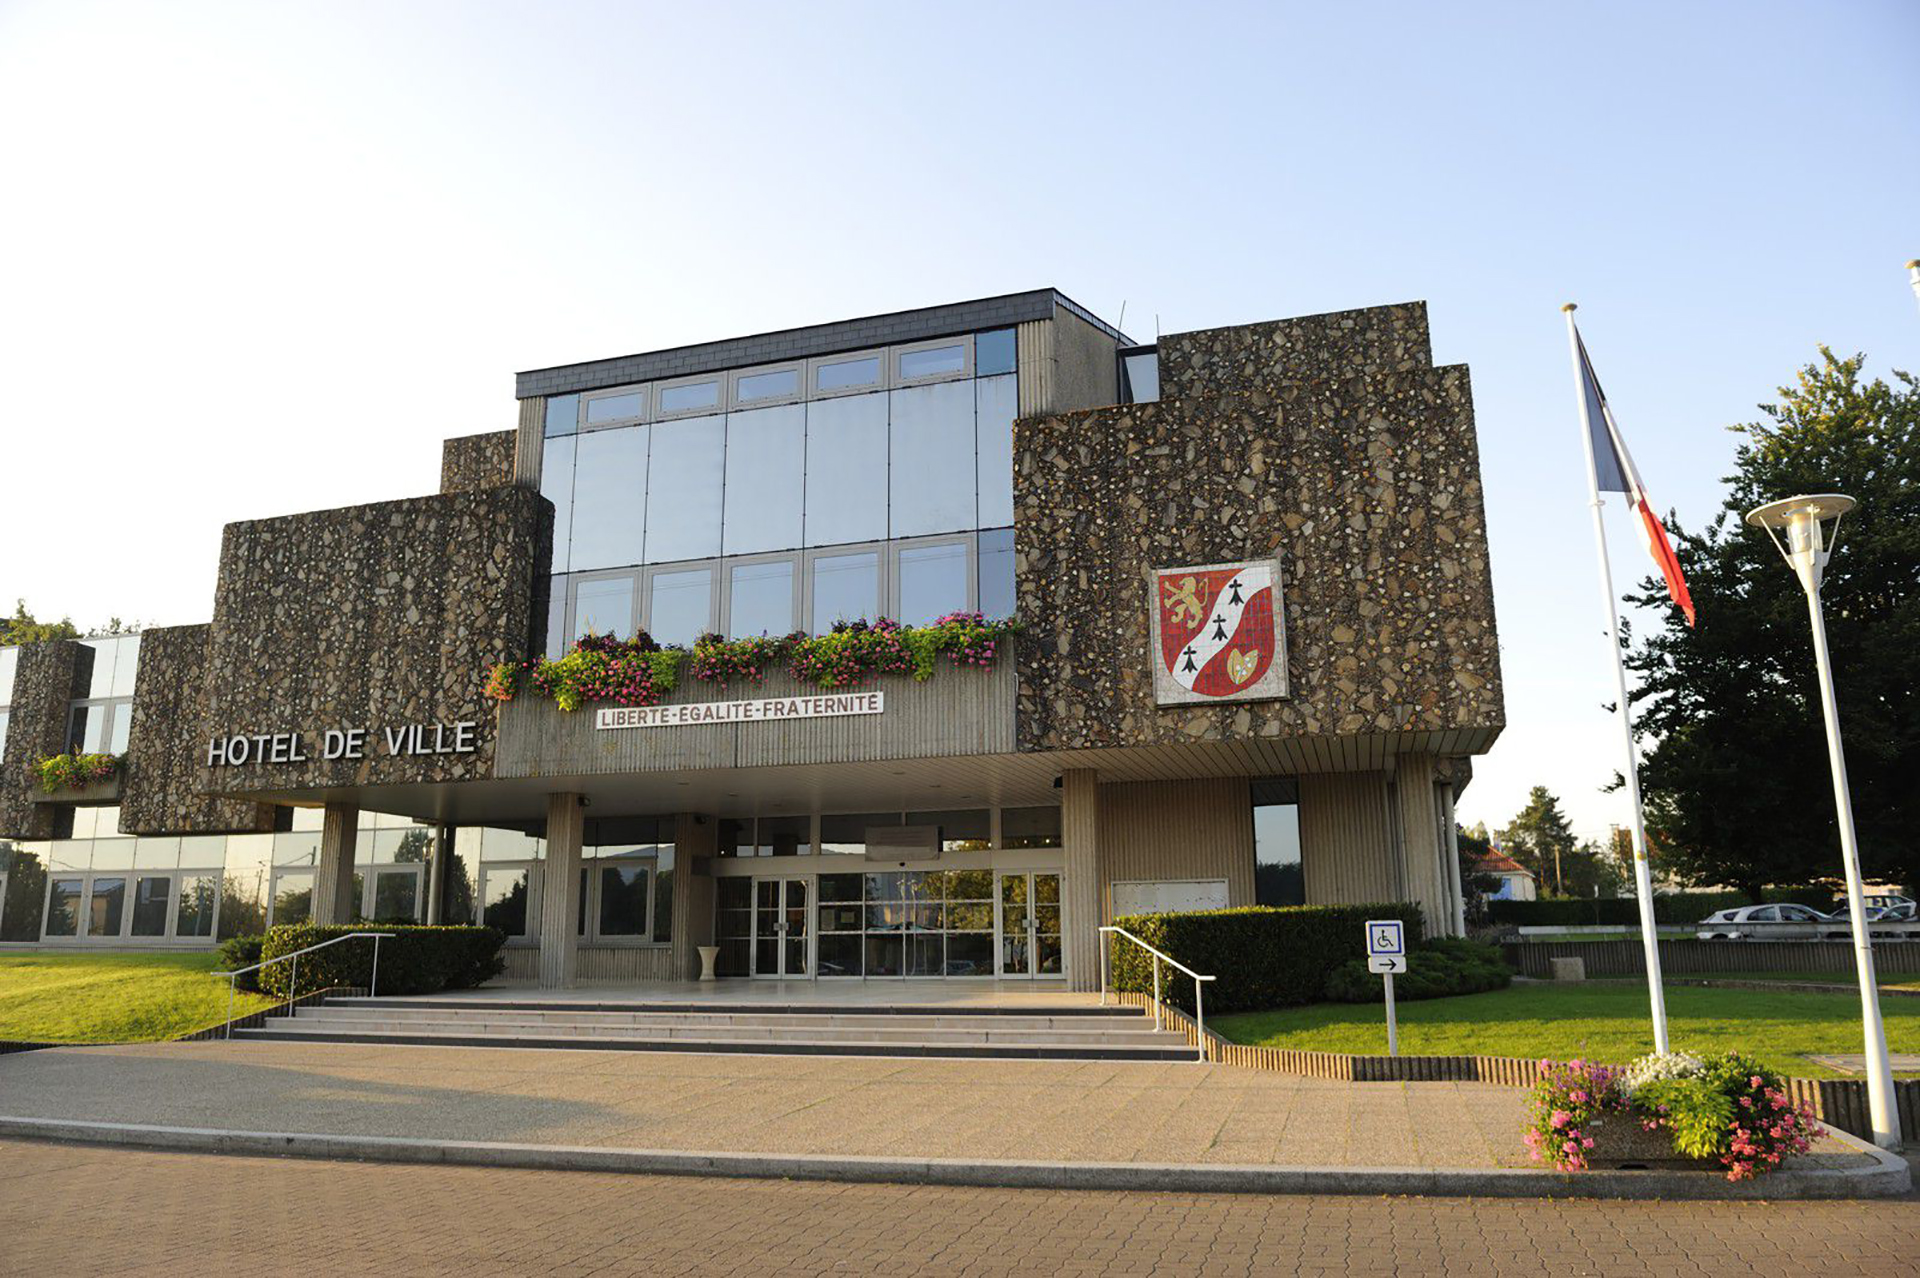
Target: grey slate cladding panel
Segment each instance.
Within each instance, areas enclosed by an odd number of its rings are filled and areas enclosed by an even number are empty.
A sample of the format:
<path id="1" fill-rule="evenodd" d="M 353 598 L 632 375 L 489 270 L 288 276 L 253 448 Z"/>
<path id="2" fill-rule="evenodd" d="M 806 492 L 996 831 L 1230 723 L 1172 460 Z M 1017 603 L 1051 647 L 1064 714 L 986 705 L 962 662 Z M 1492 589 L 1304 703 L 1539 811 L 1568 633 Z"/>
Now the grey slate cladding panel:
<path id="1" fill-rule="evenodd" d="M 891 345 L 1050 318 L 1060 305 L 1086 316 L 1086 312 L 1054 289 L 1035 291 L 745 337 L 618 358 L 523 372 L 517 375 L 516 397 L 524 399 L 816 356 L 877 345 Z"/>
<path id="2" fill-rule="evenodd" d="M 65 750 L 70 701 L 87 693 L 95 651 L 73 640 L 48 640 L 19 647 L 4 757 L 0 762 L 0 838 L 41 839 L 51 838 L 54 807 L 33 802 L 38 788 L 37 760 Z"/>
<path id="3" fill-rule="evenodd" d="M 1016 611 L 1036 641 L 1020 645 L 1019 742 L 1022 750 L 1501 728 L 1504 708 L 1471 390 L 1465 367 L 1432 367 L 1425 306 L 1415 303 L 1161 337 L 1161 401 L 1019 420 L 1015 425 Z M 1292 695 L 1283 701 L 1157 707 L 1149 661 L 1149 569 L 1241 560 L 1280 557 Z"/>

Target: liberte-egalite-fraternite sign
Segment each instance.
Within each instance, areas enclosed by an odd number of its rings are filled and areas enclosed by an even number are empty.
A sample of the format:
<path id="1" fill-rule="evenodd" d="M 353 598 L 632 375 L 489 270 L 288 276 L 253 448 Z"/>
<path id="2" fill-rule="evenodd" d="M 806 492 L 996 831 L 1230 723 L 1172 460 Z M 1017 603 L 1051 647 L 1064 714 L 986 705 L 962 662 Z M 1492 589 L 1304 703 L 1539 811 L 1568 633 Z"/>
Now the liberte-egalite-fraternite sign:
<path id="1" fill-rule="evenodd" d="M 1151 599 L 1151 660 L 1157 705 L 1280 699 L 1288 695 L 1279 562 L 1275 558 L 1245 562 L 1156 569 L 1147 574 Z"/>
<path id="2" fill-rule="evenodd" d="M 809 695 L 745 700 L 599 709 L 595 723 L 596 729 L 611 729 L 783 721 L 811 718 L 882 714 L 885 708 L 883 691 L 866 691 L 854 693 Z"/>

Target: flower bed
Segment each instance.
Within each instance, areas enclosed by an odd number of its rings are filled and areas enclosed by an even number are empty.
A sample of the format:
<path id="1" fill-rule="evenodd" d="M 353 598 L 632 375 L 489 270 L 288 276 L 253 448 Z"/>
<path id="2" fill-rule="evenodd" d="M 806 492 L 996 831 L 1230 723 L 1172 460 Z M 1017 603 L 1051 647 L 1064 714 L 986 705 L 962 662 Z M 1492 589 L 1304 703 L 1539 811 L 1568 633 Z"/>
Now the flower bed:
<path id="1" fill-rule="evenodd" d="M 795 677 L 832 691 L 884 674 L 906 674 L 921 682 L 931 678 L 944 655 L 951 666 L 990 668 L 1018 626 L 1011 620 L 989 621 L 979 614 L 962 612 L 945 615 L 926 627 L 908 627 L 887 619 L 839 623 L 829 634 L 727 639 L 716 634 L 703 634 L 690 649 L 659 645 L 643 632 L 628 640 L 599 635 L 582 638 L 560 659 L 497 664 L 491 668 L 483 691 L 495 700 L 509 701 L 528 690 L 552 700 L 564 711 L 573 711 L 592 701 L 627 706 L 653 706 L 674 689 L 683 675 L 720 687 L 761 683 L 768 671 L 783 666 Z"/>
<path id="2" fill-rule="evenodd" d="M 50 794 L 66 790 L 81 790 L 113 778 L 119 771 L 121 764 L 120 756 L 102 753 L 83 753 L 75 751 L 41 758 L 36 765 L 40 785 L 43 791 Z"/>
<path id="3" fill-rule="evenodd" d="M 1740 1054 L 1731 1052 L 1708 1061 L 1688 1053 L 1644 1056 L 1623 1071 L 1577 1059 L 1561 1063 L 1543 1059 L 1531 1099 L 1533 1116 L 1522 1137 L 1534 1160 L 1568 1172 L 1587 1168 L 1608 1126 L 1663 1136 L 1675 1157 L 1720 1165 L 1730 1181 L 1747 1180 L 1777 1169 L 1787 1156 L 1807 1153 L 1816 1130 L 1811 1108 L 1790 1099 L 1784 1079 Z"/>

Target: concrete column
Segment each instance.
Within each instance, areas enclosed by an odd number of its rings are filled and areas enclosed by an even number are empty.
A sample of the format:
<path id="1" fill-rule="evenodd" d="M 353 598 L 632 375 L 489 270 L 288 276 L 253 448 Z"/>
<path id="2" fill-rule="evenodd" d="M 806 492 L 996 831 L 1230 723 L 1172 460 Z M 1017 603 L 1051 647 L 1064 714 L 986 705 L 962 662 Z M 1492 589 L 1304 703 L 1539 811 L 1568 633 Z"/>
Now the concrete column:
<path id="1" fill-rule="evenodd" d="M 1436 785 L 1436 802 L 1438 807 L 1440 831 L 1440 854 L 1443 877 L 1447 884 L 1453 910 L 1453 935 L 1465 937 L 1467 930 L 1464 909 L 1464 891 L 1457 845 L 1454 785 L 1450 780 Z"/>
<path id="2" fill-rule="evenodd" d="M 311 919 L 318 924 L 343 924 L 351 922 L 359 907 L 353 891 L 359 809 L 353 803 L 327 802 L 324 809 L 322 837 L 312 896 Z"/>
<path id="3" fill-rule="evenodd" d="M 1098 927 L 1106 922 L 1100 870 L 1097 771 L 1090 769 L 1071 769 L 1062 774 L 1062 824 L 1064 864 L 1063 899 L 1064 957 L 1071 990 L 1098 990 L 1100 983 L 1100 949 Z"/>
<path id="4" fill-rule="evenodd" d="M 715 884 L 710 865 L 717 851 L 717 817 L 683 812 L 674 818 L 675 863 L 672 922 L 673 970 L 677 980 L 696 980 L 701 972 L 697 947 L 713 943 L 715 916 Z"/>
<path id="5" fill-rule="evenodd" d="M 1452 935 L 1455 911 L 1444 884 L 1439 857 L 1440 833 L 1436 800 L 1434 758 L 1427 754 L 1407 754 L 1395 758 L 1394 788 L 1400 891 L 1396 898 L 1421 905 L 1428 935 Z"/>
<path id="6" fill-rule="evenodd" d="M 569 791 L 548 795 L 545 834 L 545 858 L 542 863 L 538 984 L 543 988 L 568 988 L 575 984 L 578 943 L 577 933 L 584 812 L 583 796 Z"/>
<path id="7" fill-rule="evenodd" d="M 451 852 L 452 826 L 439 824 L 434 827 L 432 849 L 427 872 L 425 922 L 429 926 L 439 926 L 443 920 L 446 864 Z"/>

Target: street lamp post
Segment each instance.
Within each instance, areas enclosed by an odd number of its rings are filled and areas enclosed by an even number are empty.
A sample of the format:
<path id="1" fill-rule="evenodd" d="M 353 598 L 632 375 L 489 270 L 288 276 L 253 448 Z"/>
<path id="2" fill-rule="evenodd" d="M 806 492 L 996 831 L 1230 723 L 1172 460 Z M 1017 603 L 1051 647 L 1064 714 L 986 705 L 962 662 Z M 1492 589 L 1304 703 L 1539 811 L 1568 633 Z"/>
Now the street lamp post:
<path id="1" fill-rule="evenodd" d="M 1838 494 L 1797 495 L 1759 507 L 1746 515 L 1747 524 L 1766 530 L 1798 577 L 1807 596 L 1830 761 L 1862 1008 L 1870 1115 L 1875 1144 L 1894 1149 L 1900 1144 L 1900 1130 L 1893 1099 L 1893 1081 L 1881 1011 L 1861 876 L 1861 871 L 1820 593 L 1825 567 L 1831 555 L 1841 517 L 1856 505 L 1852 498 Z"/>

